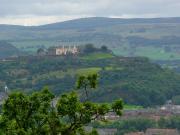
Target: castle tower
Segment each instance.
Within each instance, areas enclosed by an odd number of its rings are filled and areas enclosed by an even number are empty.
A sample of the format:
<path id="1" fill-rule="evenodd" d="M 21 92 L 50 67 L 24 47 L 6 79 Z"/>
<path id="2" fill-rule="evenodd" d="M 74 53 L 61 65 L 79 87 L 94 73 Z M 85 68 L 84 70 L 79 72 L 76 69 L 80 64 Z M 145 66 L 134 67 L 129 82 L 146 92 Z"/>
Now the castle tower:
<path id="1" fill-rule="evenodd" d="M 79 53 L 78 52 L 78 48 L 74 45 L 73 50 L 72 48 L 72 53 L 75 54 Z"/>

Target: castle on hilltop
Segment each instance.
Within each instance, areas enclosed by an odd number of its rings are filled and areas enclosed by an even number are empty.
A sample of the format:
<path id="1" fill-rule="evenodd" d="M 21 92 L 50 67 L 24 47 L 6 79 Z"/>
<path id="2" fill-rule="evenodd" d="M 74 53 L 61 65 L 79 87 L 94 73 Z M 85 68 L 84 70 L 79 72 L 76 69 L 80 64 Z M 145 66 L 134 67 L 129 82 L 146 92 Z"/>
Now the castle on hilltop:
<path id="1" fill-rule="evenodd" d="M 66 55 L 71 54 L 75 55 L 79 53 L 79 49 L 75 46 L 71 47 L 71 46 L 66 47 L 64 46 L 61 46 L 57 47 L 50 47 L 48 50 L 47 54 L 50 55 L 55 56 Z"/>

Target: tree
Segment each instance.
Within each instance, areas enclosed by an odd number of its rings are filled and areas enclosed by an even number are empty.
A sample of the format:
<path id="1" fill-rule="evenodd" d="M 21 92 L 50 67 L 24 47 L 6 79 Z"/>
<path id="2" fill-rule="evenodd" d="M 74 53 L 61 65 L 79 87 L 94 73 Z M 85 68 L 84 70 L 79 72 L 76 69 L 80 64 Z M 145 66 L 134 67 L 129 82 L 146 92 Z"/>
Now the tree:
<path id="1" fill-rule="evenodd" d="M 95 120 L 106 112 L 107 113 L 109 109 L 110 108 L 107 108 L 102 111 L 100 111 L 102 107 L 102 105 L 94 104 L 96 103 L 86 102 L 80 102 L 76 93 L 74 92 L 73 92 L 69 94 L 64 94 L 59 100 L 57 106 L 58 114 L 59 114 L 61 118 L 63 118 L 67 120 L 64 126 L 62 133 L 62 135 L 70 135 L 75 134 L 80 131 L 82 130 L 82 125 L 85 125 L 89 123 L 93 120 Z"/>
<path id="2" fill-rule="evenodd" d="M 175 116 L 171 117 L 166 119 L 167 118 L 161 118 L 158 122 L 159 127 L 162 128 L 169 128 L 176 129 L 180 130 L 180 116 Z"/>
<path id="3" fill-rule="evenodd" d="M 57 134 L 66 135 L 76 135 L 81 133 L 85 133 L 83 126 L 88 124 L 92 121 L 99 120 L 107 113 L 112 109 L 119 115 L 121 115 L 120 111 L 124 108 L 122 108 L 123 103 L 120 100 L 113 103 L 114 105 L 111 107 L 106 104 L 100 104 L 89 102 L 80 102 L 78 95 L 74 92 L 67 94 L 63 94 L 58 100 L 56 106 L 51 105 L 53 96 L 47 89 L 43 90 L 44 91 L 34 93 L 28 96 L 20 92 L 12 93 L 6 101 L 3 107 L 3 111 L 2 116 L 0 120 L 0 126 L 2 130 L 3 130 L 5 134 L 30 135 L 37 135 L 35 134 L 42 135 L 40 134 L 47 135 L 59 135 Z M 94 131 L 90 134 L 95 134 L 96 132 Z"/>
<path id="4" fill-rule="evenodd" d="M 89 96 L 88 93 L 88 88 L 93 89 L 95 89 L 97 86 L 97 81 L 98 75 L 96 74 L 92 74 L 87 76 L 83 75 L 79 76 L 78 81 L 77 79 L 77 84 L 76 88 L 79 89 L 84 89 L 86 97 L 86 99 L 87 101 Z"/>
<path id="5" fill-rule="evenodd" d="M 108 51 L 108 47 L 104 45 L 102 47 L 101 45 L 101 49 L 103 52 L 107 52 Z"/>
<path id="6" fill-rule="evenodd" d="M 83 51 L 85 53 L 92 53 L 96 51 L 96 49 L 93 44 L 86 44 Z"/>
<path id="7" fill-rule="evenodd" d="M 37 55 L 41 55 L 39 56 L 44 55 L 45 55 L 45 50 L 43 48 L 39 48 L 37 51 Z"/>
<path id="8" fill-rule="evenodd" d="M 48 118 L 49 114 L 52 111 L 49 111 L 51 107 L 51 101 L 54 97 L 55 96 L 51 94 L 47 88 L 45 88 L 40 92 L 36 92 L 31 95 L 28 96 L 21 92 L 17 92 L 10 94 L 3 106 L 2 123 L 1 127 L 4 127 L 7 132 L 7 133 L 11 133 L 12 131 L 17 134 L 38 134 L 45 133 L 47 132 L 46 123 L 48 122 Z"/>
<path id="9" fill-rule="evenodd" d="M 23 94 L 25 93 L 19 92 L 11 93 L 8 98 L 3 105 L 2 112 L 0 119 L 0 125 L 2 132 L 6 135 L 60 135 L 58 134 L 65 135 L 79 135 L 77 134 L 84 135 L 97 135 L 97 132 L 93 130 L 91 133 L 86 133 L 83 127 L 93 121 L 97 120 L 101 120 L 105 114 L 112 110 L 118 115 L 120 115 L 123 108 L 123 104 L 122 100 L 115 101 L 112 106 L 105 104 L 101 104 L 89 102 L 90 101 L 81 102 L 77 93 L 75 92 L 67 93 L 62 95 L 56 100 L 58 104 L 54 104 L 55 102 L 54 95 L 46 88 L 39 92 L 35 92 L 29 95 Z M 92 88 L 96 88 L 96 83 L 97 77 L 96 75 L 92 75 L 86 78 L 89 80 L 88 85 Z M 80 83 L 84 87 L 84 81 Z"/>

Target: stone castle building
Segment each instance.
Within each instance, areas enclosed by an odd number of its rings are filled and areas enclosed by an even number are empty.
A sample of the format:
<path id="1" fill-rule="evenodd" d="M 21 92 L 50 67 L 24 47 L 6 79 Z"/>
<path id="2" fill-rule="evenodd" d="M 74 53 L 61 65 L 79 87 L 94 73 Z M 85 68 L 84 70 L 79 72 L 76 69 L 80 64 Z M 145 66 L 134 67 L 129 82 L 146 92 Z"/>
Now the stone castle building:
<path id="1" fill-rule="evenodd" d="M 79 49 L 75 46 L 71 47 L 71 46 L 68 47 L 62 46 L 58 47 L 50 47 L 48 50 L 48 55 L 58 56 L 62 55 L 66 55 L 71 54 L 75 55 L 79 53 Z"/>

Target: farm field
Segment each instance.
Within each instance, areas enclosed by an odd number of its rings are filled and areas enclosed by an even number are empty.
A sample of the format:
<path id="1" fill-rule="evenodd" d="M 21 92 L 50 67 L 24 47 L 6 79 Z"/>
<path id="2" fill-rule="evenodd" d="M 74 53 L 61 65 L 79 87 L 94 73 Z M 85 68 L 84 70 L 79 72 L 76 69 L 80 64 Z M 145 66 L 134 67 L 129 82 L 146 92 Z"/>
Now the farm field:
<path id="1" fill-rule="evenodd" d="M 176 60 L 180 60 L 180 53 L 176 52 L 178 53 L 172 52 L 166 52 L 164 49 L 164 48 L 147 47 L 138 47 L 130 51 L 129 50 L 131 49 L 125 49 L 129 46 L 128 45 L 125 47 L 121 47 L 113 49 L 112 49 L 114 53 L 115 54 L 121 56 L 138 56 L 147 57 L 152 60 L 167 60 L 171 61 Z"/>

